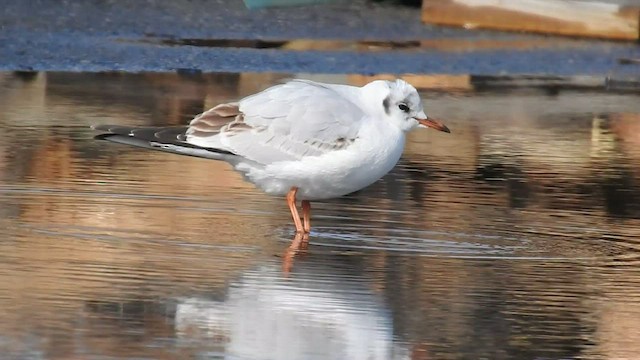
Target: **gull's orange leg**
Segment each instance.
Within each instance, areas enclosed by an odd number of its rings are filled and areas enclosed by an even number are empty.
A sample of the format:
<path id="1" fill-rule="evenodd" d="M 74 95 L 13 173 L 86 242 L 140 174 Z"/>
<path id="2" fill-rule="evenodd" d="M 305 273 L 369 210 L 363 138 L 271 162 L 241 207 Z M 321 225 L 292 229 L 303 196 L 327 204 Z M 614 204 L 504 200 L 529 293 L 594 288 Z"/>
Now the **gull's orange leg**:
<path id="1" fill-rule="evenodd" d="M 286 196 L 287 203 L 289 207 L 296 229 L 296 233 L 304 233 L 305 231 L 302 224 L 296 205 L 296 195 L 298 188 L 296 187 L 292 187 Z"/>
<path id="2" fill-rule="evenodd" d="M 302 203 L 303 224 L 303 228 L 305 232 L 306 233 L 310 233 L 310 223 L 311 209 L 311 205 L 309 200 L 302 200 L 301 205 Z"/>

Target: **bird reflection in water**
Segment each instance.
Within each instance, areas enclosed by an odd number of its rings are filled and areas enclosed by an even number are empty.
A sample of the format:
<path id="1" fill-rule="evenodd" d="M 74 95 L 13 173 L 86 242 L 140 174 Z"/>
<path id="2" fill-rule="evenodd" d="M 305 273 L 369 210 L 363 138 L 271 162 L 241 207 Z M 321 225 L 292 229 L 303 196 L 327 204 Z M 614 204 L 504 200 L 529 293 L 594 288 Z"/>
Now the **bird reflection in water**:
<path id="1" fill-rule="evenodd" d="M 231 282 L 223 299 L 217 299 L 200 296 L 179 299 L 176 307 L 175 322 L 177 337 L 190 342 L 212 342 L 221 347 L 225 353 L 235 358 L 248 359 L 371 359 L 409 359 L 411 355 L 410 346 L 395 341 L 393 330 L 393 315 L 381 295 L 373 291 L 368 280 L 350 273 L 341 260 L 334 257 L 308 258 L 298 264 L 288 277 L 283 277 L 277 263 L 266 263 L 242 274 L 239 279 Z"/>

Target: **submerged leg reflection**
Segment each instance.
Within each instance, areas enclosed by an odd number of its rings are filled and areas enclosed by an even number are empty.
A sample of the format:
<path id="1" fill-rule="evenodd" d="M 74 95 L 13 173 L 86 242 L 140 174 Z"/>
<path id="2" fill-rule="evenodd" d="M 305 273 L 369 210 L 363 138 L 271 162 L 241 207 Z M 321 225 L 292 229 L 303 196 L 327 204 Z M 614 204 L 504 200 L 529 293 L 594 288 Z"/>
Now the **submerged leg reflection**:
<path id="1" fill-rule="evenodd" d="M 292 269 L 295 256 L 301 253 L 305 253 L 308 247 L 309 241 L 309 234 L 296 232 L 295 236 L 292 240 L 290 245 L 285 251 L 283 258 L 283 263 L 282 268 L 284 273 L 288 274 Z"/>

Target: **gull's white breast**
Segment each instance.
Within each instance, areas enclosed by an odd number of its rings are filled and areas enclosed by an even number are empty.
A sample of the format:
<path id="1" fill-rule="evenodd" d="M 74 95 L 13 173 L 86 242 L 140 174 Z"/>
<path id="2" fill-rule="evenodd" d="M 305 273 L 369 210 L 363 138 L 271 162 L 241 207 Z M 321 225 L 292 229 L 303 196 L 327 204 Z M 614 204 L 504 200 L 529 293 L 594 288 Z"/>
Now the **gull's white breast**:
<path id="1" fill-rule="evenodd" d="M 405 136 L 404 132 L 394 126 L 383 121 L 372 119 L 363 123 L 356 140 L 347 148 L 326 153 L 322 155 L 305 157 L 300 160 L 275 162 L 266 166 L 260 166 L 242 161 L 236 165 L 236 169 L 245 173 L 248 179 L 268 194 L 275 195 L 284 195 L 294 186 L 299 188 L 297 199 L 312 200 L 335 198 L 357 191 L 373 183 L 389 172 L 396 164 L 401 156 L 404 148 Z"/>

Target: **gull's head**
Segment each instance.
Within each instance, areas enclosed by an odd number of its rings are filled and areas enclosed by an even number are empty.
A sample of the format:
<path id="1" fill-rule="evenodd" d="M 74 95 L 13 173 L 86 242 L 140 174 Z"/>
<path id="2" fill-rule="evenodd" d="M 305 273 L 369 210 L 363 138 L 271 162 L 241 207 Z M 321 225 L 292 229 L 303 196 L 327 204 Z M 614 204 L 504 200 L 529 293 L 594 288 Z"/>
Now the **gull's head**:
<path id="1" fill-rule="evenodd" d="M 363 87 L 363 94 L 369 107 L 373 109 L 373 113 L 387 120 L 406 132 L 414 129 L 418 127 L 428 127 L 449 133 L 449 129 L 440 121 L 427 116 L 424 111 L 421 98 L 415 88 L 404 80 L 398 79 L 394 81 L 377 80 L 368 84 Z"/>

